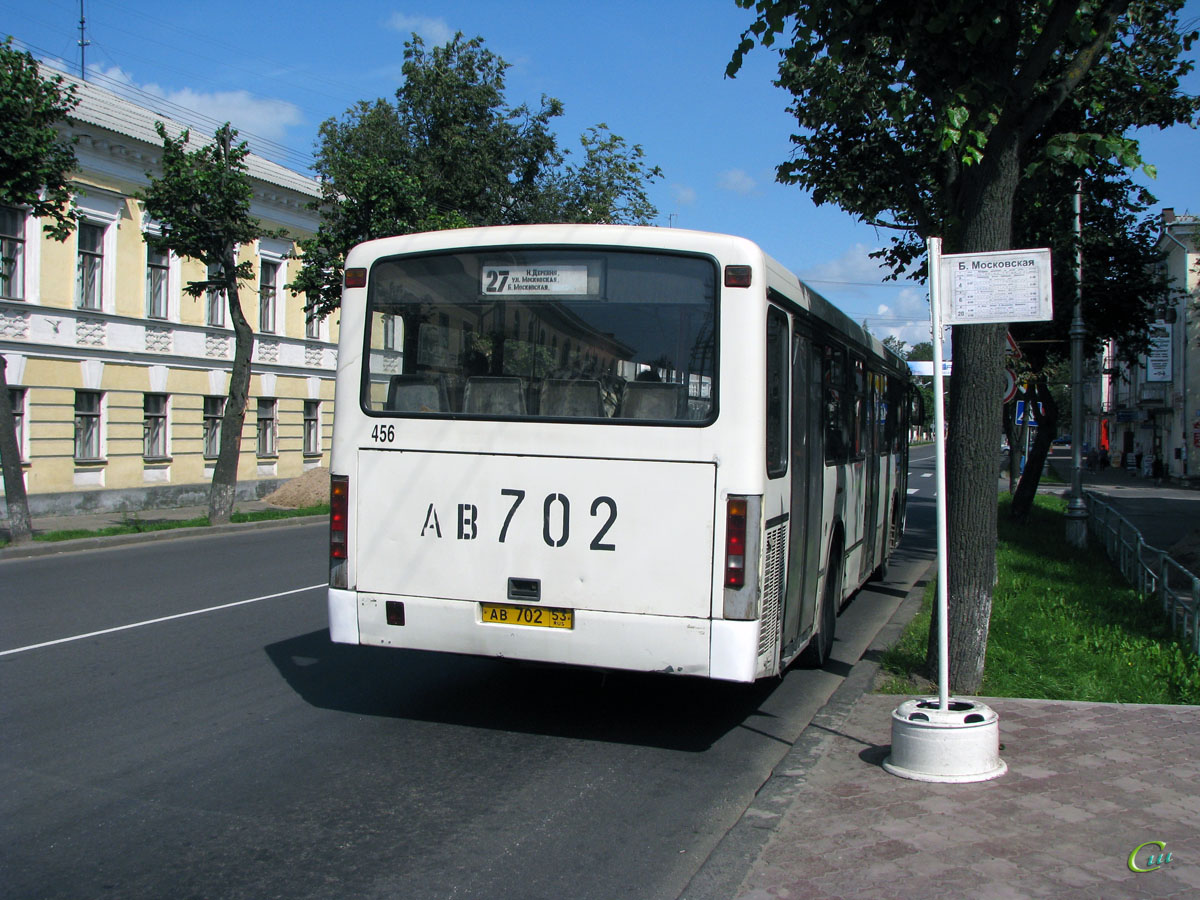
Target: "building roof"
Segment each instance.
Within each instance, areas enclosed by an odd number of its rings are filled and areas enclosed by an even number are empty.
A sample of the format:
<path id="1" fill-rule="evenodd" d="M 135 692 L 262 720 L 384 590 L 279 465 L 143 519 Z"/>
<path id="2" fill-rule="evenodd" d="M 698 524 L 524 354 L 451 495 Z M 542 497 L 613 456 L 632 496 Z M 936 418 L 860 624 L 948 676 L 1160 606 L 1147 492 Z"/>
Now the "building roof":
<path id="1" fill-rule="evenodd" d="M 189 129 L 188 147 L 193 149 L 212 141 L 208 136 L 200 137 L 197 130 L 131 101 L 105 88 L 40 63 L 47 77 L 60 76 L 66 83 L 75 85 L 79 103 L 68 117 L 73 122 L 93 125 L 161 149 L 162 141 L 155 129 L 155 123 L 161 121 L 172 136 Z M 317 180 L 294 171 L 251 152 L 245 159 L 248 174 L 254 179 L 314 197 L 320 197 L 320 186 Z"/>

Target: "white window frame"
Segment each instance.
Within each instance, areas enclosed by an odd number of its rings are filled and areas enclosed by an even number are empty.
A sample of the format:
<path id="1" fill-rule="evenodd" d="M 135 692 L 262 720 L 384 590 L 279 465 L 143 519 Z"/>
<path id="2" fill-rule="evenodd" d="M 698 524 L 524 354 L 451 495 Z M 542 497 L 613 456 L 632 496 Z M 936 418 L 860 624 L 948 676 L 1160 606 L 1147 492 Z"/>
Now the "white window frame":
<path id="1" fill-rule="evenodd" d="M 147 242 L 146 247 L 146 318 L 158 320 L 169 320 L 171 311 L 170 278 L 170 251 L 158 251 Z"/>
<path id="2" fill-rule="evenodd" d="M 143 458 L 147 461 L 162 461 L 170 458 L 170 395 L 163 393 L 148 392 L 143 395 Z M 152 399 L 162 401 L 161 412 L 156 411 L 152 413 L 148 408 Z M 153 433 L 155 425 L 159 426 L 160 430 L 155 441 L 159 446 L 152 446 Z"/>
<path id="3" fill-rule="evenodd" d="M 287 278 L 287 255 L 292 247 L 290 242 L 277 239 L 262 238 L 258 242 L 258 280 L 257 284 L 260 333 L 280 335 L 286 334 L 286 306 L 283 287 Z M 263 328 L 264 307 L 262 297 L 262 284 L 263 266 L 266 262 L 276 266 L 273 281 L 274 296 L 271 302 L 270 315 L 272 328 L 268 330 Z"/>
<path id="4" fill-rule="evenodd" d="M 74 403 L 74 435 L 73 458 L 76 463 L 93 463 L 105 461 L 106 445 L 105 427 L 107 403 L 107 393 L 102 391 L 83 389 L 76 389 Z M 79 409 L 79 402 L 81 395 L 91 395 L 98 398 L 97 408 L 95 412 L 89 411 L 84 414 L 95 421 L 94 443 L 96 455 L 81 455 L 81 449 L 89 449 L 93 440 L 87 440 L 87 446 L 81 443 L 81 415 Z"/>
<path id="5" fill-rule="evenodd" d="M 79 224 L 93 225 L 102 228 L 101 251 L 101 275 L 99 289 L 99 303 L 97 307 L 82 307 L 79 293 L 78 272 L 80 227 L 76 229 L 74 308 L 109 313 L 115 312 L 115 298 L 117 261 L 117 230 L 116 225 L 125 206 L 125 198 L 118 195 L 110 195 L 97 189 L 88 189 L 96 193 L 78 194 L 74 198 L 79 211 Z"/>
<path id="6" fill-rule="evenodd" d="M 104 311 L 104 283 L 106 271 L 104 247 L 106 234 L 106 229 L 102 224 L 90 221 L 81 221 L 77 227 L 76 247 L 75 307 L 80 310 L 95 311 Z M 92 233 L 98 233 L 99 237 L 95 249 L 91 245 Z M 89 239 L 85 248 L 85 234 Z"/>
<path id="7" fill-rule="evenodd" d="M 322 452 L 321 441 L 321 400 L 304 400 L 303 405 L 303 455 L 310 457 L 320 456 Z"/>
<path id="8" fill-rule="evenodd" d="M 165 279 L 162 287 L 164 294 L 162 299 L 163 307 L 162 315 L 155 314 L 151 294 L 150 271 L 151 267 L 150 258 L 152 252 L 151 241 L 162 236 L 161 224 L 144 218 L 142 228 L 145 250 L 146 302 L 145 314 L 147 318 L 158 320 L 178 321 L 181 292 L 181 276 L 180 259 L 175 253 L 169 250 L 162 251 L 166 254 Z"/>
<path id="9" fill-rule="evenodd" d="M 259 310 L 258 331 L 263 334 L 280 334 L 279 321 L 279 275 L 282 265 L 280 261 L 264 258 L 260 260 L 258 293 L 259 299 Z M 272 267 L 271 278 L 267 279 L 268 267 Z"/>
<path id="10" fill-rule="evenodd" d="M 311 313 L 305 312 L 305 335 L 308 340 L 322 340 L 324 329 L 324 319 L 315 313 Z"/>
<path id="11" fill-rule="evenodd" d="M 226 314 L 228 305 L 226 292 L 222 290 L 217 290 L 210 287 L 205 293 L 205 323 L 208 327 L 227 328 Z M 206 273 L 206 279 L 214 279 L 220 267 L 216 264 L 207 266 Z"/>
<path id="12" fill-rule="evenodd" d="M 207 395 L 202 400 L 202 412 L 203 430 L 202 434 L 203 446 L 202 456 L 205 460 L 214 460 L 219 456 L 221 439 L 221 425 L 227 397 Z M 217 411 L 215 415 L 209 411 L 210 401 L 216 401 Z"/>
<path id="13" fill-rule="evenodd" d="M 29 462 L 28 411 L 28 387 L 9 385 L 8 389 L 13 412 L 15 432 L 18 449 L 19 462 L 24 463 Z"/>
<path id="14" fill-rule="evenodd" d="M 258 398 L 257 403 L 257 423 L 256 456 L 261 459 L 272 459 L 278 457 L 278 398 Z"/>
<path id="15" fill-rule="evenodd" d="M 21 206 L 5 206 L 0 208 L 14 212 L 20 217 L 12 234 L 0 234 L 0 258 L 4 255 L 4 245 L 11 242 L 16 245 L 15 249 L 19 251 L 12 256 L 13 276 L 11 280 L 16 286 L 10 290 L 10 295 L 0 295 L 0 299 L 23 301 L 27 299 L 29 243 L 27 222 L 30 217 L 29 212 Z M 0 259 L 0 270 L 5 265 Z"/>

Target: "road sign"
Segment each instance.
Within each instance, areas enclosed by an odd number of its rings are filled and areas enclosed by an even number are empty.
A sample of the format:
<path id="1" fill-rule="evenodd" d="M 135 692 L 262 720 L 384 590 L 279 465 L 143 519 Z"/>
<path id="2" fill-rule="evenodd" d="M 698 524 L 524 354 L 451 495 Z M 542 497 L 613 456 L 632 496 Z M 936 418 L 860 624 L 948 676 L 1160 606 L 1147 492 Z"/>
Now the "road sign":
<path id="1" fill-rule="evenodd" d="M 938 266 L 940 295 L 946 305 L 941 316 L 941 324 L 975 324 L 1049 320 L 1053 318 L 1051 283 L 1051 262 L 1049 249 L 1005 251 L 942 255 Z"/>
<path id="2" fill-rule="evenodd" d="M 1027 401 L 1018 399 L 1016 407 L 1015 425 L 1021 425 L 1038 426 L 1036 415 L 1044 413 L 1044 405 L 1039 402 L 1036 414 L 1030 407 L 1030 414 L 1026 422 Z"/>
<path id="3" fill-rule="evenodd" d="M 1006 368 L 1004 372 L 1004 392 L 1003 403 L 1007 404 L 1014 398 L 1017 392 L 1017 382 L 1015 373 L 1010 369 Z"/>

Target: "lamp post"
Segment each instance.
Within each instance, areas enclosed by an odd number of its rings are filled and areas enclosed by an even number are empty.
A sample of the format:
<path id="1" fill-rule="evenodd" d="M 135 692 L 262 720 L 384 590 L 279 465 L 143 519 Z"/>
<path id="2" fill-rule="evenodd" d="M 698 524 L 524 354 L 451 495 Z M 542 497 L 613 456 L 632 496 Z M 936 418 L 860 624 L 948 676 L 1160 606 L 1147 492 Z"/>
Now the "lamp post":
<path id="1" fill-rule="evenodd" d="M 1082 312 L 1082 234 L 1081 219 L 1082 197 L 1082 179 L 1076 181 L 1074 202 L 1075 260 L 1076 284 L 1073 315 L 1069 333 L 1071 343 L 1072 387 L 1072 469 L 1071 494 L 1066 515 L 1066 537 L 1069 544 L 1077 549 L 1086 546 L 1088 510 L 1083 497 L 1082 485 L 1083 391 L 1083 344 L 1086 333 Z"/>

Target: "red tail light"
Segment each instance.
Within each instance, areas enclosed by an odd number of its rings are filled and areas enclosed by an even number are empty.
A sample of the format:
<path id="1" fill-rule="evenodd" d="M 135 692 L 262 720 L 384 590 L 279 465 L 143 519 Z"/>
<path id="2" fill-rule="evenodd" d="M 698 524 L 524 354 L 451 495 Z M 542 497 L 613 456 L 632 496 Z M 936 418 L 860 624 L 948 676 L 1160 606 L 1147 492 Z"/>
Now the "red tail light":
<path id="1" fill-rule="evenodd" d="M 331 508 L 330 519 L 330 555 L 331 565 L 336 561 L 346 560 L 348 548 L 348 476 L 331 475 L 330 504 Z"/>
<path id="2" fill-rule="evenodd" d="M 747 525 L 747 500 L 739 498 L 730 498 L 727 503 L 725 570 L 725 586 L 729 588 L 742 588 L 745 583 L 745 564 Z"/>

